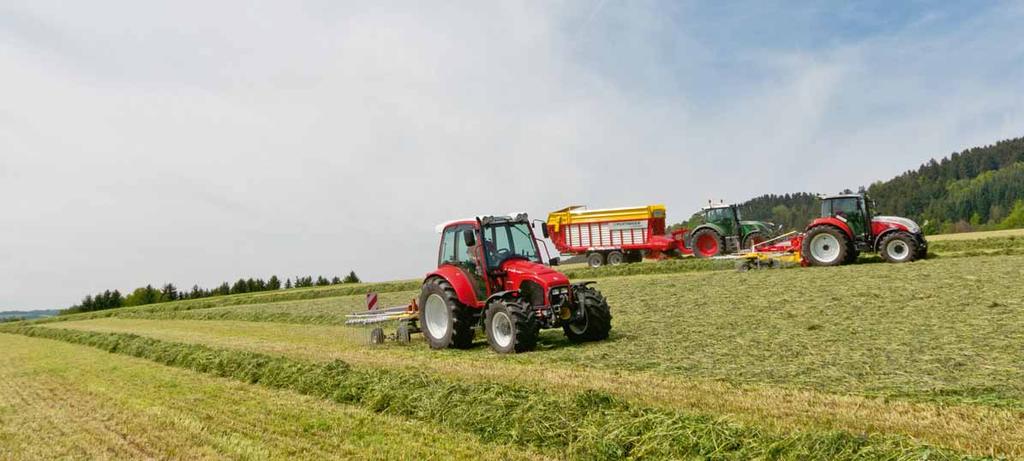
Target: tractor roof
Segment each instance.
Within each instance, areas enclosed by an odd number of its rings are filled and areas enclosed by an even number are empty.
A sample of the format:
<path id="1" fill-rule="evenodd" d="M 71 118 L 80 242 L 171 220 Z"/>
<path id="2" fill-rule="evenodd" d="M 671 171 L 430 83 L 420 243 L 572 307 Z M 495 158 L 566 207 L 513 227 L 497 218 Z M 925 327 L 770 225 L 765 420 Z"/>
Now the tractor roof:
<path id="1" fill-rule="evenodd" d="M 866 194 L 860 194 L 854 193 L 852 194 L 846 194 L 824 195 L 820 195 L 819 198 L 823 200 L 829 199 L 846 198 L 861 198 Z"/>
<path id="2" fill-rule="evenodd" d="M 435 226 L 435 231 L 441 233 L 445 228 L 455 224 L 474 224 L 479 221 L 486 225 L 487 224 L 497 222 L 528 222 L 528 215 L 524 212 L 519 212 L 506 215 L 479 215 L 474 218 L 462 218 L 443 222 Z"/>
<path id="3" fill-rule="evenodd" d="M 710 204 L 707 206 L 701 208 L 702 212 L 704 210 L 718 209 L 725 208 L 730 208 L 736 205 L 731 204 L 727 204 L 723 202 L 723 203 L 714 204 Z"/>

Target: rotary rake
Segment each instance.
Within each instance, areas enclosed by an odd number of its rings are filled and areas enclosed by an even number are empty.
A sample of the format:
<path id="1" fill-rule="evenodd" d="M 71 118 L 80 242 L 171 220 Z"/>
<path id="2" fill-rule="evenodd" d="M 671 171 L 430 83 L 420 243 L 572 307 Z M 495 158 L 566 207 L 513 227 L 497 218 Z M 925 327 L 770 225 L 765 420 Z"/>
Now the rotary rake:
<path id="1" fill-rule="evenodd" d="M 418 326 L 419 314 L 419 308 L 414 298 L 408 305 L 383 308 L 378 307 L 378 298 L 377 293 L 369 292 L 366 298 L 367 312 L 355 313 L 346 315 L 345 325 L 375 325 L 393 322 L 398 324 L 394 334 L 390 335 L 385 335 L 383 327 L 377 326 L 371 329 L 369 343 L 374 344 L 382 344 L 388 339 L 407 344 L 411 339 L 411 335 L 421 331 Z"/>

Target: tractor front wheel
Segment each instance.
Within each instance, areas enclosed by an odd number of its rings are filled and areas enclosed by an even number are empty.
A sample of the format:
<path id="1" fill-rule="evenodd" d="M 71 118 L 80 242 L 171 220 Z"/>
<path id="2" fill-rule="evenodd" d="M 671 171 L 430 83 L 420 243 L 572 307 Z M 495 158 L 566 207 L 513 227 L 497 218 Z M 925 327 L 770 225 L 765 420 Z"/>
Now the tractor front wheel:
<path id="1" fill-rule="evenodd" d="M 722 252 L 723 244 L 721 236 L 714 230 L 709 228 L 705 228 L 700 230 L 693 234 L 691 247 L 693 248 L 693 254 L 700 258 L 704 258 L 716 256 Z"/>
<path id="2" fill-rule="evenodd" d="M 919 253 L 915 239 L 909 234 L 905 232 L 893 232 L 882 239 L 879 247 L 881 255 L 886 261 L 893 263 L 901 263 L 913 261 L 916 259 Z"/>
<path id="3" fill-rule="evenodd" d="M 847 237 L 843 231 L 835 227 L 827 225 L 820 225 L 808 231 L 803 241 L 803 246 L 801 250 L 805 259 L 813 266 L 835 266 L 840 265 L 847 261 L 847 256 L 850 246 Z"/>
<path id="4" fill-rule="evenodd" d="M 500 353 L 516 353 L 529 351 L 535 348 L 539 331 L 537 321 L 532 310 L 526 305 L 520 302 L 501 300 L 493 301 L 488 307 L 485 316 L 485 329 L 488 342 L 493 351 Z"/>
<path id="5" fill-rule="evenodd" d="M 611 328 L 611 317 L 610 308 L 605 298 L 595 289 L 587 287 L 575 288 L 574 295 L 579 310 L 576 317 L 563 325 L 564 332 L 570 341 L 576 342 L 597 341 L 607 339 Z"/>
<path id="6" fill-rule="evenodd" d="M 603 254 L 597 252 L 593 252 L 587 255 L 587 262 L 588 266 L 592 268 L 596 268 L 602 266 L 605 262 L 605 258 Z"/>
<path id="7" fill-rule="evenodd" d="M 473 326 L 475 322 L 475 317 L 472 309 L 460 303 L 452 286 L 445 280 L 438 276 L 429 280 L 422 286 L 419 304 L 422 331 L 432 349 L 442 349 L 450 347 L 464 349 L 471 346 L 474 336 Z"/>

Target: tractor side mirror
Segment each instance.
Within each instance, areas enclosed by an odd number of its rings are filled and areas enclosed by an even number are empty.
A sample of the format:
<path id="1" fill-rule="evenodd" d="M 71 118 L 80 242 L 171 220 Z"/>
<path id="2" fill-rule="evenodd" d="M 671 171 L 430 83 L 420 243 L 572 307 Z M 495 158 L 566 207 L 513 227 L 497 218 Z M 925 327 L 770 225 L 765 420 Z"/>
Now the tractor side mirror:
<path id="1" fill-rule="evenodd" d="M 553 257 L 549 259 L 549 266 L 558 266 L 560 261 L 560 257 Z"/>
<path id="2" fill-rule="evenodd" d="M 476 245 L 475 236 L 473 231 L 464 231 L 463 234 L 464 242 L 467 247 L 472 247 Z"/>

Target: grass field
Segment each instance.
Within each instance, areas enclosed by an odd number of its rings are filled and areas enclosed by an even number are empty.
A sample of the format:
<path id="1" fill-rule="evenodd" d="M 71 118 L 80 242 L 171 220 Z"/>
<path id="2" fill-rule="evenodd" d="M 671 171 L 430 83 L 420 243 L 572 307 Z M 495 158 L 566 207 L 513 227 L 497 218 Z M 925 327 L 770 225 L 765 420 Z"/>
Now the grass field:
<path id="1" fill-rule="evenodd" d="M 1024 457 L 1024 297 L 1019 285 L 1024 276 L 1024 238 L 1014 234 L 932 239 L 935 259 L 897 266 L 866 258 L 853 266 L 740 273 L 703 262 L 672 261 L 594 270 L 573 267 L 573 278 L 594 278 L 613 306 L 614 330 L 609 341 L 571 346 L 558 331 L 544 332 L 538 352 L 497 357 L 482 343 L 467 351 L 429 351 L 418 337 L 409 345 L 368 346 L 366 329 L 341 326 L 345 313 L 363 309 L 363 292 L 374 288 L 386 304 L 404 304 L 417 293 L 413 282 L 215 298 L 5 326 L 6 331 L 48 338 L 0 335 L 13 358 L 0 369 L 7 389 L 32 389 L 33 378 L 85 402 L 101 398 L 120 421 L 139 419 L 140 400 L 171 408 L 191 399 L 206 399 L 202 416 L 174 416 L 166 424 L 198 418 L 243 419 L 253 426 L 271 425 L 279 436 L 246 451 L 247 444 L 226 447 L 200 436 L 182 443 L 182 456 L 285 457 L 333 451 L 366 458 L 468 457 L 473 450 L 449 451 L 449 439 L 506 460 L 514 455 L 602 459 L 622 458 L 936 459 L 970 457 Z M 93 436 L 95 446 L 73 440 L 50 451 L 34 443 L 57 433 L 24 434 L 17 427 L 45 427 L 45 418 L 76 418 L 68 406 L 30 410 L 37 402 L 3 396 L 0 447 L 17 456 L 146 456 L 122 450 L 116 438 Z M 316 389 L 272 374 L 255 380 L 249 371 L 225 372 L 209 363 L 240 362 L 239 371 L 268 362 L 281 359 L 281 369 L 321 369 L 316 364 L 345 363 L 348 377 Z M 324 418 L 330 442 L 273 425 L 278 418 Z M 126 431 L 157 453 L 174 444 L 146 431 Z M 408 436 L 404 429 L 372 437 L 363 426 L 416 427 L 430 436 Z M 262 411 L 268 415 L 235 416 L 236 407 Z M 222 437 L 243 437 L 247 430 L 230 426 Z M 112 381 L 133 383 L 127 389 L 109 386 Z M 105 354 L 87 345 L 135 357 Z M 403 451 L 409 437 L 422 442 Z"/>

